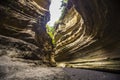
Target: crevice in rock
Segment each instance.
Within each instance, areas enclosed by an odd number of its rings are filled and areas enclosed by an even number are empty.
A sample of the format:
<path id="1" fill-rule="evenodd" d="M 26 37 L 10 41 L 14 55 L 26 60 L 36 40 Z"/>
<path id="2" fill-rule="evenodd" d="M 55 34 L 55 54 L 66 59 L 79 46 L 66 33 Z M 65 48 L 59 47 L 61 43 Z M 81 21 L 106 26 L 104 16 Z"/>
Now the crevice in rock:
<path id="1" fill-rule="evenodd" d="M 120 49 L 120 36 L 119 31 L 120 33 L 120 26 L 119 28 L 120 22 L 120 12 L 119 2 L 114 0 L 69 0 L 67 4 L 63 4 L 63 6 L 65 5 L 63 13 L 59 20 L 54 26 L 55 31 L 52 39 L 47 32 L 46 27 L 47 22 L 50 20 L 50 15 L 49 8 L 51 1 L 49 0 L 6 0 L 2 1 L 2 0 L 0 2 L 0 53 L 0 57 L 10 57 L 10 59 L 17 58 L 29 60 L 31 60 L 36 63 L 34 64 L 40 64 L 38 63 L 34 60 L 40 61 L 44 64 L 45 64 L 56 66 L 55 60 L 57 63 L 57 67 L 61 67 L 84 68 L 89 69 L 106 70 L 115 71 L 115 72 L 120 71 L 120 53 L 119 55 Z M 56 43 L 54 45 L 52 42 Z M 63 0 L 63 1 L 67 1 L 67 0 Z"/>

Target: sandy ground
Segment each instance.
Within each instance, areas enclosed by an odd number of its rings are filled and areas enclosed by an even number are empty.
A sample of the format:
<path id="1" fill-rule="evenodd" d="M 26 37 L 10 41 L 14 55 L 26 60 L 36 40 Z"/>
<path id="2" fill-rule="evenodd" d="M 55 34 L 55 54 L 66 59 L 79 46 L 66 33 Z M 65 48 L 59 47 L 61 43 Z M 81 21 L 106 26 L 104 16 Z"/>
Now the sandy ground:
<path id="1" fill-rule="evenodd" d="M 107 72 L 103 72 L 91 70 L 80 69 L 64 68 L 49 67 L 43 66 L 33 66 L 35 65 L 31 63 L 27 63 L 19 61 L 15 61 L 10 58 L 6 56 L 1 56 L 0 59 L 0 80 L 120 80 L 120 74 L 109 73 Z"/>

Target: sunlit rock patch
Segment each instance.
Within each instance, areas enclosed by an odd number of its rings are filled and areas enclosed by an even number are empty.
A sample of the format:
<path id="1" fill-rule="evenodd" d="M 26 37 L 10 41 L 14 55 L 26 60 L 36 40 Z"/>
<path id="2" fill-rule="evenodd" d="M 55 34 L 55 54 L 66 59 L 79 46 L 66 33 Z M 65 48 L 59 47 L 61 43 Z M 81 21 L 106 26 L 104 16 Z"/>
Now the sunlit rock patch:
<path id="1" fill-rule="evenodd" d="M 61 21 L 59 23 L 57 27 L 54 35 L 55 35 L 56 46 L 55 49 L 56 49 L 55 54 L 55 58 L 57 62 L 62 63 L 66 63 L 66 66 L 70 67 L 79 68 L 86 68 L 106 70 L 120 70 L 120 41 L 119 43 L 120 38 L 119 31 L 120 33 L 119 20 L 120 22 L 119 9 L 119 5 L 117 1 L 111 0 L 112 1 L 106 0 L 107 1 L 101 0 L 98 1 L 94 0 L 69 0 L 66 11 L 65 15 Z"/>

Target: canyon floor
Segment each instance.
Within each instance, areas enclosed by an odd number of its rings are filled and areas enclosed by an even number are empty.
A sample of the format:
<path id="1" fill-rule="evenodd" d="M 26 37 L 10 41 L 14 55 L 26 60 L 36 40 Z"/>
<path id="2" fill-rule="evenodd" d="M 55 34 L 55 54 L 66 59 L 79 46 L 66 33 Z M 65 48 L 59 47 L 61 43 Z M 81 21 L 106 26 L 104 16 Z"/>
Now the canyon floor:
<path id="1" fill-rule="evenodd" d="M 111 73 L 107 72 L 104 72 L 92 70 L 79 69 L 67 68 L 50 67 L 48 67 L 44 65 L 36 65 L 29 61 L 26 61 L 26 62 L 23 60 L 11 58 L 7 56 L 6 57 L 5 55 L 0 57 L 0 80 L 119 80 L 120 78 L 120 74 Z"/>

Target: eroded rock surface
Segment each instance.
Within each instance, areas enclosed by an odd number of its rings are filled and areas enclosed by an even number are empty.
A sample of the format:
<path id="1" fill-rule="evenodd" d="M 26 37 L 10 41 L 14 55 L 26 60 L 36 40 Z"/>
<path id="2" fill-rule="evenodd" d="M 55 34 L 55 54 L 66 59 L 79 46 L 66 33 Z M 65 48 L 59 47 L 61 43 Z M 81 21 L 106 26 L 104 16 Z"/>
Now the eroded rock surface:
<path id="1" fill-rule="evenodd" d="M 48 22 L 50 18 L 49 11 L 50 0 L 1 0 L 0 3 L 0 45 L 5 46 L 6 50 L 8 49 L 9 52 L 9 50 L 12 51 L 8 48 L 10 47 L 15 49 L 18 50 L 17 55 L 14 56 L 23 56 L 23 58 L 32 59 L 40 59 L 44 57 L 43 56 L 49 55 L 51 52 L 53 47 L 52 44 L 51 40 L 46 31 L 46 27 L 45 26 L 47 22 Z M 39 55 L 39 58 L 38 57 Z"/>
<path id="2" fill-rule="evenodd" d="M 78 69 L 64 68 L 47 67 L 48 62 L 43 61 L 44 58 L 50 58 L 50 54 L 53 50 L 53 46 L 51 42 L 52 42 L 46 31 L 45 25 L 50 20 L 49 10 L 50 0 L 0 0 L 0 80 L 118 80 L 120 77 L 120 75 L 118 74 L 89 70 Z M 119 6 L 117 0 L 69 0 L 64 16 L 61 19 L 56 29 L 55 38 L 56 44 L 55 53 L 56 53 L 55 57 L 56 61 L 63 64 L 59 66 L 67 67 L 80 68 L 86 68 L 106 70 L 119 71 L 120 69 L 120 53 L 119 55 L 120 49 L 120 29 L 119 24 L 120 26 Z"/>
<path id="3" fill-rule="evenodd" d="M 66 11 L 65 15 L 58 24 L 55 35 L 56 47 L 56 52 L 55 50 L 56 56 L 56 61 L 61 62 L 67 64 L 66 66 L 80 68 L 86 68 L 99 69 L 112 70 L 116 70 L 116 71 L 120 70 L 120 33 L 119 35 L 120 29 L 120 13 L 120 9 L 118 0 L 94 0 L 69 0 L 67 7 L 67 11 Z"/>

